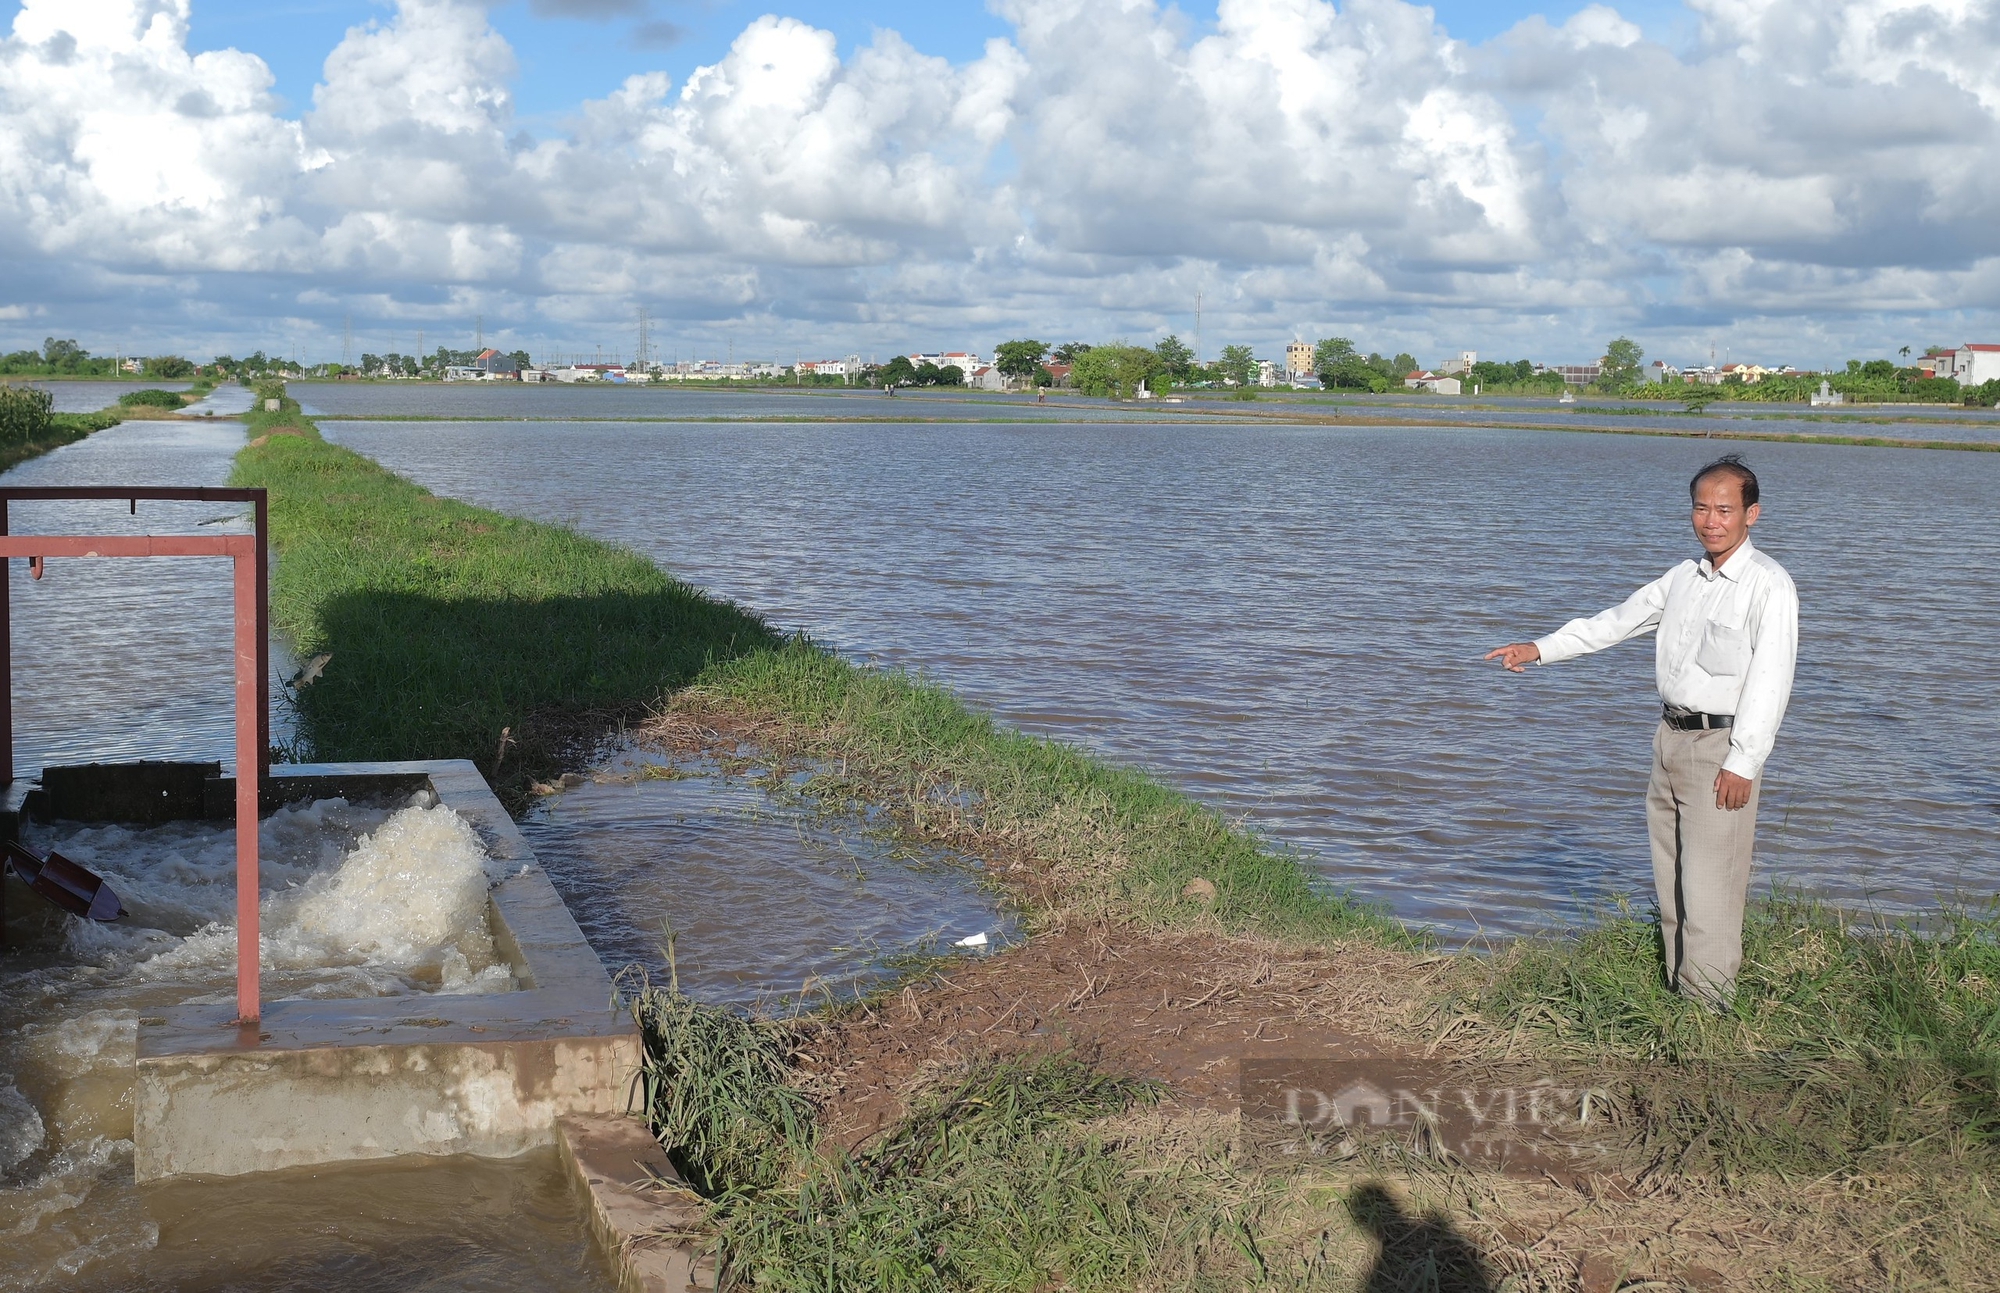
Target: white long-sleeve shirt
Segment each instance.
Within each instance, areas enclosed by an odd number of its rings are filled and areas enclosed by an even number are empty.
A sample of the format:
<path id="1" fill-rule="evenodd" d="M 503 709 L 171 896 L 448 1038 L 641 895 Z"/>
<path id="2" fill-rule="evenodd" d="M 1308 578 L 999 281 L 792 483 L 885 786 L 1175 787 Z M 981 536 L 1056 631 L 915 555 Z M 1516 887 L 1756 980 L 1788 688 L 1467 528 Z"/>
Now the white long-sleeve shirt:
<path id="1" fill-rule="evenodd" d="M 1660 696 L 1668 706 L 1734 717 L 1725 770 L 1753 779 L 1767 761 L 1788 702 L 1796 662 L 1798 602 L 1795 586 L 1785 569 L 1746 540 L 1717 570 L 1707 558 L 1684 561 L 1619 605 L 1590 618 L 1576 619 L 1536 642 L 1542 663 L 1553 663 L 1609 647 L 1657 628 L 1656 673 Z"/>

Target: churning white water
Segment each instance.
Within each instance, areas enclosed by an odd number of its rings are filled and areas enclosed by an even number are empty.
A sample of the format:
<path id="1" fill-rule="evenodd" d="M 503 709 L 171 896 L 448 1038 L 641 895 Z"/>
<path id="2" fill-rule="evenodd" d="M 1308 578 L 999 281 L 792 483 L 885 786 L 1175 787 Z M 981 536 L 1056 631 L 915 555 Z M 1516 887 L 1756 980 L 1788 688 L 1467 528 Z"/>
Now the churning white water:
<path id="1" fill-rule="evenodd" d="M 60 823 L 28 830 L 25 843 L 40 852 L 52 847 L 105 876 L 122 897 L 129 916 L 110 925 L 62 917 L 29 947 L 12 951 L 0 988 L 0 1290 L 64 1276 L 115 1252 L 151 1247 L 156 1232 L 131 1185 L 132 1080 L 139 1017 L 173 1003 L 231 1001 L 235 989 L 234 836 L 231 823 L 176 823 L 150 828 Z M 515 985 L 508 965 L 497 961 L 487 917 L 487 853 L 470 824 L 426 794 L 405 807 L 374 807 L 333 799 L 279 810 L 260 830 L 261 950 L 265 999 L 508 991 Z"/>
<path id="2" fill-rule="evenodd" d="M 505 964 L 496 964 L 486 917 L 485 851 L 471 827 L 450 807 L 404 807 L 359 841 L 336 869 L 312 873 L 294 887 L 266 895 L 261 905 L 261 960 L 267 971 L 292 980 L 295 996 L 364 995 L 351 987 L 386 996 L 401 991 L 485 992 L 510 990 L 513 978 Z M 232 917 L 212 922 L 136 967 L 146 979 L 189 981 L 233 974 L 237 940 Z M 226 865 L 233 865 L 233 843 L 225 843 Z"/>

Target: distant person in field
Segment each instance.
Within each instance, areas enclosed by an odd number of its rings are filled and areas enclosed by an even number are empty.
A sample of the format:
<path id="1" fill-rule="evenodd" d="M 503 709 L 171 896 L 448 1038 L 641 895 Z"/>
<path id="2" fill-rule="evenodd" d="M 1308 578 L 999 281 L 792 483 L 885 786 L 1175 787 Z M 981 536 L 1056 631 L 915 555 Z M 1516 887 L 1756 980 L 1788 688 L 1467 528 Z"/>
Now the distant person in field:
<path id="1" fill-rule="evenodd" d="M 1788 703 L 1796 660 L 1798 603 L 1795 586 L 1784 568 L 1749 542 L 1760 513 L 1758 478 L 1736 454 L 1729 454 L 1701 468 L 1690 484 L 1693 529 L 1705 556 L 1682 562 L 1615 608 L 1567 624 L 1542 639 L 1499 647 L 1485 656 L 1520 674 L 1530 662 L 1552 663 L 1597 651 L 1657 629 L 1656 676 L 1665 711 L 1653 742 L 1653 764 L 1646 803 L 1667 976 L 1673 989 L 1721 1010 L 1731 1001 L 1742 956 L 1742 928 L 1752 861 L 1761 775 Z"/>

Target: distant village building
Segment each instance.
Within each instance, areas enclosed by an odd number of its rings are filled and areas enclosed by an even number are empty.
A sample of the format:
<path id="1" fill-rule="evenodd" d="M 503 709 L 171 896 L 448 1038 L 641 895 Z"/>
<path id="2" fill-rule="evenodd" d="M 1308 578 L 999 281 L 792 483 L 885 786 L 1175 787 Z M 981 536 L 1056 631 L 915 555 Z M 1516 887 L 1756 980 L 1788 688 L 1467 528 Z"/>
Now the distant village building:
<path id="1" fill-rule="evenodd" d="M 1441 375 L 1469 374 L 1477 361 L 1477 352 L 1469 351 L 1460 352 L 1458 356 L 1439 365 L 1437 373 Z"/>
<path id="2" fill-rule="evenodd" d="M 1404 381 L 1405 388 L 1419 390 L 1435 394 L 1454 395 L 1461 394 L 1462 384 L 1459 378 L 1428 371 L 1420 371 L 1409 374 Z"/>
<path id="3" fill-rule="evenodd" d="M 481 351 L 475 359 L 473 366 L 478 369 L 489 379 L 512 380 L 520 380 L 521 366 L 515 359 L 492 348 Z"/>
<path id="4" fill-rule="evenodd" d="M 1276 387 L 1280 381 L 1280 373 L 1278 365 L 1274 361 L 1264 360 L 1257 360 L 1257 384 L 1262 387 Z"/>
<path id="5" fill-rule="evenodd" d="M 1817 391 L 1809 395 L 1809 404 L 1814 407 L 1829 406 L 1837 406 L 1845 403 L 1845 397 L 1842 393 L 1833 391 L 1828 381 L 1822 380 Z"/>
<path id="6" fill-rule="evenodd" d="M 1590 385 L 1598 380 L 1602 371 L 1601 364 L 1596 363 L 1577 365 L 1537 365 L 1533 371 L 1538 374 L 1548 372 L 1553 372 L 1559 375 L 1567 385 L 1581 387 Z"/>
<path id="7" fill-rule="evenodd" d="M 1961 386 L 1976 386 L 1990 380 L 2000 380 L 2000 344 L 1967 343 L 1954 350 L 1935 355 L 1935 376 L 1955 378 Z"/>
<path id="8" fill-rule="evenodd" d="M 1288 375 L 1294 379 L 1312 375 L 1315 371 L 1314 360 L 1314 347 L 1308 343 L 1296 340 L 1287 345 L 1285 352 L 1285 368 Z"/>

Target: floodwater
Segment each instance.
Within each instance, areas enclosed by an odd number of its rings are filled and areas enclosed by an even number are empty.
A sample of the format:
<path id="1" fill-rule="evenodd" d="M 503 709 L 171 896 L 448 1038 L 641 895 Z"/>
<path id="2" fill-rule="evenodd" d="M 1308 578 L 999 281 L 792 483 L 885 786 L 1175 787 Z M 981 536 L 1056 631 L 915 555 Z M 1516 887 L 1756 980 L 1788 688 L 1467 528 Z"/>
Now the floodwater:
<path id="1" fill-rule="evenodd" d="M 292 383 L 287 390 L 308 415 L 346 417 L 459 417 L 542 420 L 607 419 L 714 420 L 810 418 L 981 420 L 1128 421 L 1183 415 L 1190 406 L 1147 402 L 1120 403 L 1101 401 L 1037 403 L 1035 396 L 936 389 L 890 396 L 880 391 L 854 389 L 714 388 L 699 384 L 564 384 L 385 382 L 357 383 Z"/>
<path id="2" fill-rule="evenodd" d="M 915 848 L 852 818 L 819 812 L 811 802 L 766 791 L 748 781 L 667 768 L 632 750 L 610 760 L 591 783 L 546 798 L 522 822 L 522 831 L 601 960 L 613 971 L 635 963 L 645 965 L 657 984 L 668 981 L 667 929 L 674 938 L 673 970 L 683 991 L 701 1000 L 778 1008 L 786 998 L 811 1002 L 819 992 L 844 996 L 893 972 L 893 958 L 915 951 L 945 950 L 962 939 L 986 933 L 991 947 L 1011 933 L 1012 923 L 966 861 L 936 850 Z"/>
<path id="3" fill-rule="evenodd" d="M 1846 406 L 1819 409 L 1740 403 L 1715 405 L 1697 421 L 1672 402 L 1589 399 L 1570 405 L 1536 397 L 1433 397 L 1304 392 L 1264 392 L 1249 406 L 1207 392 L 1155 401 L 1115 402 L 1054 390 L 1040 403 L 1036 396 L 934 387 L 893 397 L 869 390 L 704 387 L 700 384 L 644 385 L 374 382 L 370 383 L 293 383 L 291 392 L 309 414 L 351 418 L 386 418 L 531 420 L 626 419 L 751 421 L 784 418 L 1082 423 L 1131 423 L 1300 420 L 1347 416 L 1395 419 L 1417 425 L 1507 425 L 1572 430 L 1580 427 L 1686 435 L 1847 435 L 1918 441 L 2000 441 L 2000 413 L 1946 406 Z"/>
<path id="4" fill-rule="evenodd" d="M 114 405 L 122 394 L 143 389 L 161 389 L 175 392 L 188 390 L 193 383 L 165 381 L 62 380 L 58 381 L 29 381 L 18 383 L 49 390 L 54 397 L 53 408 L 54 412 L 93 412 Z"/>
<path id="5" fill-rule="evenodd" d="M 1613 604 L 1690 552 L 1685 480 L 1712 453 L 1743 448 L 1766 481 L 1759 543 L 1793 572 L 1804 602 L 1799 682 L 1764 788 L 1758 877 L 1893 911 L 2000 892 L 2000 779 L 1991 760 L 2000 732 L 1986 647 L 2000 631 L 2000 455 L 1795 444 L 1749 445 L 1504 429 L 1068 425 L 1063 427 L 567 424 L 554 448 L 545 427 L 502 424 L 336 424 L 327 433 L 445 495 L 573 526 L 649 553 L 679 575 L 867 660 L 924 670 L 1007 722 L 1149 768 L 1298 853 L 1325 876 L 1412 919 L 1461 935 L 1516 933 L 1651 889 L 1641 803 L 1656 710 L 1650 640 L 1516 678 L 1480 661 L 1483 651 Z"/>

